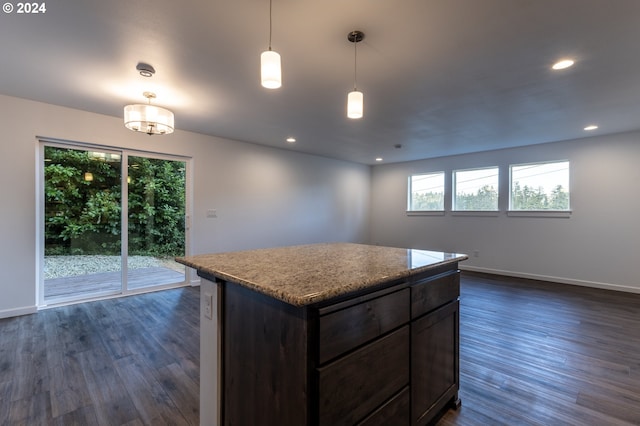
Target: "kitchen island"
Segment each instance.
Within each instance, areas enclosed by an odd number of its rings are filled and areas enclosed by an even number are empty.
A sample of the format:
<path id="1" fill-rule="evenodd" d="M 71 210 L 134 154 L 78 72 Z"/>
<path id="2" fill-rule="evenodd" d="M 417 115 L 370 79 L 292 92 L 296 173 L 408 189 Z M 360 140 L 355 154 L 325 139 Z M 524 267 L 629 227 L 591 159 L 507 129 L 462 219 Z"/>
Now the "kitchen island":
<path id="1" fill-rule="evenodd" d="M 459 262 L 468 258 L 461 254 L 345 243 L 330 243 L 201 255 L 179 258 L 179 262 L 196 269 L 201 279 L 201 388 L 200 411 L 202 425 L 392 425 L 423 425 L 429 423 L 445 408 L 458 406 L 458 384 Z"/>

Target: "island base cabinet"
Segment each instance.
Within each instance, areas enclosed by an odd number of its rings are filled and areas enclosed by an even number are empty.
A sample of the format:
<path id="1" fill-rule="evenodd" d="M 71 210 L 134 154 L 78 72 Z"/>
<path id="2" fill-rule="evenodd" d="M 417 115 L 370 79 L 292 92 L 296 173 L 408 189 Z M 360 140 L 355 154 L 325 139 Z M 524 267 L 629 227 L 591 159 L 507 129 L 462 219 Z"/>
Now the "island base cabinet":
<path id="1" fill-rule="evenodd" d="M 412 425 L 425 425 L 430 423 L 439 412 L 448 405 L 456 401 L 459 387 L 459 302 L 455 300 L 418 319 L 413 321 L 411 331 L 411 368 L 412 372 L 411 387 Z"/>
<path id="2" fill-rule="evenodd" d="M 409 384 L 409 326 L 406 325 L 400 329 L 358 350 L 319 370 L 319 426 L 354 425 L 384 403 L 388 399 Z"/>
<path id="3" fill-rule="evenodd" d="M 307 424 L 308 387 L 307 382 L 307 328 L 304 310 L 292 306 L 232 283 L 224 282 L 224 327 L 222 351 L 223 361 L 223 425 L 228 426 L 298 426 Z"/>
<path id="4" fill-rule="evenodd" d="M 459 313 L 457 264 L 444 269 L 415 277 L 415 281 L 395 281 L 386 287 L 317 305 L 297 307 L 228 281 L 218 280 L 218 334 L 218 360 L 221 424 L 227 426 L 259 425 L 263 426 L 426 425 L 433 421 L 442 410 L 456 401 L 459 387 Z M 215 404 L 210 395 L 200 402 Z"/>
<path id="5" fill-rule="evenodd" d="M 410 424 L 410 392 L 408 386 L 377 410 L 361 422 L 356 425 L 358 426 L 406 426 Z"/>

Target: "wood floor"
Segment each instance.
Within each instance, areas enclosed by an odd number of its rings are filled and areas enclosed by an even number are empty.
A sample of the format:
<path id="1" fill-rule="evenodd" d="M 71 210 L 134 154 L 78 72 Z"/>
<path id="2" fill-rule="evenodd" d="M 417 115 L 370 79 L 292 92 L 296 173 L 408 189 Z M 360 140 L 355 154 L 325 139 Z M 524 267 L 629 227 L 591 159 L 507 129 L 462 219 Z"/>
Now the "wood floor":
<path id="1" fill-rule="evenodd" d="M 463 274 L 461 283 L 460 374 L 462 407 L 457 411 L 449 411 L 439 420 L 438 425 L 640 425 L 640 295 L 619 293 L 532 281 Z M 178 289 L 45 310 L 33 315 L 0 320 L 0 425 L 129 425 L 198 424 L 199 392 L 199 290 L 188 287 Z"/>
<path id="2" fill-rule="evenodd" d="M 0 320 L 0 425 L 166 425 L 197 425 L 199 421 L 199 292 L 198 288 L 183 288 L 44 310 L 32 315 Z"/>
<path id="3" fill-rule="evenodd" d="M 475 275 L 463 274 L 461 293 L 460 322 L 460 375 L 462 407 L 457 412 L 450 411 L 439 421 L 438 426 L 459 425 L 640 425 L 640 295 L 585 288 L 567 285 Z"/>

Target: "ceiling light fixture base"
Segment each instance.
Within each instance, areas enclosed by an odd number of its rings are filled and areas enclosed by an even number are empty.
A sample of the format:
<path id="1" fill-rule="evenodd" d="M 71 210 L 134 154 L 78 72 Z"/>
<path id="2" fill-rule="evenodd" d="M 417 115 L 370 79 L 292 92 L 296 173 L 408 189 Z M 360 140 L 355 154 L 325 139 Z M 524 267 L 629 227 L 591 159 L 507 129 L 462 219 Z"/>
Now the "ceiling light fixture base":
<path id="1" fill-rule="evenodd" d="M 152 92 L 145 91 L 144 93 L 143 91 L 143 96 L 148 99 L 148 100 L 150 104 L 151 99 L 155 99 L 156 98 L 156 94 Z"/>
<path id="2" fill-rule="evenodd" d="M 147 77 L 151 77 L 155 74 L 155 70 L 154 67 L 148 64 L 142 62 L 137 64 L 136 69 L 140 74 L 142 76 Z"/>
<path id="3" fill-rule="evenodd" d="M 360 42 L 364 39 L 365 35 L 362 31 L 356 30 L 349 32 L 347 39 L 348 37 L 349 42 L 356 43 Z"/>

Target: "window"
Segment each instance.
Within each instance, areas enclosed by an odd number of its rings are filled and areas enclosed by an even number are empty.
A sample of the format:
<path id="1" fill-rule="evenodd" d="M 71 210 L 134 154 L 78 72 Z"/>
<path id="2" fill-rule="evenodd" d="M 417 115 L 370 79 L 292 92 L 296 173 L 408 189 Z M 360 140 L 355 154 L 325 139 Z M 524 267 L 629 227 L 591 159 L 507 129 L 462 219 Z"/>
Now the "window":
<path id="1" fill-rule="evenodd" d="M 566 211 L 570 210 L 569 197 L 569 161 L 527 164 L 510 166 L 510 211 Z"/>
<path id="2" fill-rule="evenodd" d="M 498 203 L 499 167 L 492 167 L 490 168 L 468 170 L 458 170 L 453 172 L 453 183 L 454 187 L 453 208 L 454 211 L 498 211 Z"/>
<path id="3" fill-rule="evenodd" d="M 436 172 L 436 173 L 413 175 L 409 177 L 408 206 L 409 211 L 444 211 L 444 172 Z"/>

